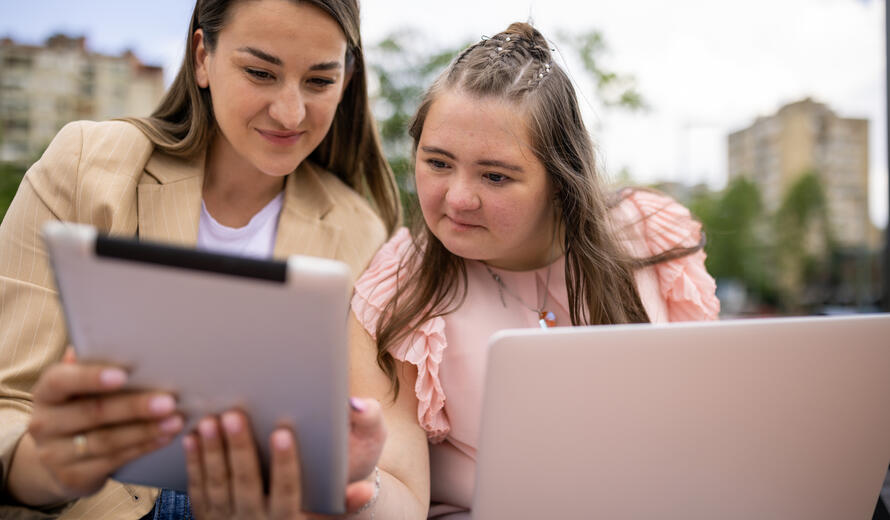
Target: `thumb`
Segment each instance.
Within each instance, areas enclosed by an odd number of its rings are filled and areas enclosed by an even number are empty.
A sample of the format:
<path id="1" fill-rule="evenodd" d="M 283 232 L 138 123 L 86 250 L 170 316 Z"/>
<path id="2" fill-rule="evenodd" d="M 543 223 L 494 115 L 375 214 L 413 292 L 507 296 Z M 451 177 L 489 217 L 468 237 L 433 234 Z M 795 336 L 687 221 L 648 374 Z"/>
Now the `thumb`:
<path id="1" fill-rule="evenodd" d="M 66 349 L 63 355 L 62 359 L 62 363 L 71 364 L 76 363 L 76 355 L 73 347 L 69 345 Z"/>
<path id="2" fill-rule="evenodd" d="M 382 413 L 379 402 L 373 399 L 366 399 L 350 398 L 350 405 L 349 466 L 349 481 L 354 482 L 364 479 L 372 472 L 381 454 L 387 435 Z"/>

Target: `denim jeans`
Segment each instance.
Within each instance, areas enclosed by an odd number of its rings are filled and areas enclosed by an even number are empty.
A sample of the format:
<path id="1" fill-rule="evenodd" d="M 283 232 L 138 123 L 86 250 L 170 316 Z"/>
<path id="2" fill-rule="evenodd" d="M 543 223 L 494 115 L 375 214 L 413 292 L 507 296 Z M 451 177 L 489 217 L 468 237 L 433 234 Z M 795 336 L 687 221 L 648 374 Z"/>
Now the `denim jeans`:
<path id="1" fill-rule="evenodd" d="M 152 510 L 141 519 L 144 520 L 190 520 L 193 518 L 190 508 L 188 495 L 177 491 L 166 489 L 162 489 Z"/>

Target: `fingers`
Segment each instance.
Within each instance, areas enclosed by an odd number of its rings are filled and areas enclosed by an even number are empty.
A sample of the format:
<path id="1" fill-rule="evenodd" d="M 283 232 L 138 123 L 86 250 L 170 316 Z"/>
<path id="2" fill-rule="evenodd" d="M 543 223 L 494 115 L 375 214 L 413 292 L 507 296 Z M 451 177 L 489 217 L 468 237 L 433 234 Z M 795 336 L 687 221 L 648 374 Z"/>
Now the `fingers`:
<path id="1" fill-rule="evenodd" d="M 364 479 L 371 473 L 379 458 L 383 448 L 387 434 L 380 405 L 375 399 L 361 399 L 353 397 L 350 401 L 351 412 L 350 416 L 349 455 L 349 482 L 356 482 Z"/>
<path id="2" fill-rule="evenodd" d="M 182 418 L 176 414 L 176 401 L 171 395 L 159 393 L 128 393 L 122 390 L 128 375 L 118 367 L 81 365 L 76 362 L 73 352 L 70 348 L 65 354 L 61 363 L 53 365 L 42 374 L 34 388 L 34 410 L 27 430 L 42 466 L 66 489 L 82 494 L 93 492 L 105 482 L 109 475 L 125 463 L 167 444 L 183 427 Z"/>
<path id="3" fill-rule="evenodd" d="M 172 395 L 164 393 L 124 393 L 120 392 L 112 395 L 78 398 L 64 404 L 36 406 L 32 418 L 30 430 L 35 437 L 58 436 L 94 429 L 98 427 L 141 420 L 153 420 L 165 418 L 172 415 L 176 408 L 176 401 Z"/>
<path id="4" fill-rule="evenodd" d="M 376 498 L 374 497 L 375 489 L 375 483 L 366 480 L 349 484 L 346 489 L 346 504 L 347 514 L 351 514 L 357 512 L 372 500 Z"/>
<path id="5" fill-rule="evenodd" d="M 95 493 L 104 486 L 108 475 L 123 465 L 159 448 L 162 444 L 154 440 L 142 444 L 131 446 L 106 457 L 96 457 L 80 460 L 65 465 L 53 473 L 54 477 L 62 487 L 80 496 Z"/>
<path id="6" fill-rule="evenodd" d="M 120 453 L 133 449 L 154 444 L 156 448 L 165 445 L 183 428 L 183 418 L 176 414 L 164 420 L 151 423 L 133 423 L 125 425 L 94 430 L 78 435 L 83 437 L 83 447 L 79 449 L 71 436 L 52 437 L 41 443 L 38 449 L 38 453 L 45 464 L 54 466 L 83 461 L 94 458 L 106 458 L 113 461 L 120 457 Z"/>
<path id="7" fill-rule="evenodd" d="M 190 506 L 193 512 L 200 518 L 205 518 L 209 507 L 205 496 L 204 487 L 204 472 L 201 460 L 198 435 L 193 432 L 183 437 L 182 441 L 186 460 L 186 466 L 188 477 L 188 491 Z"/>
<path id="8" fill-rule="evenodd" d="M 76 362 L 76 356 L 74 350 L 70 345 L 66 349 L 62 359 L 62 363 L 71 364 Z"/>
<path id="9" fill-rule="evenodd" d="M 250 430 L 246 416 L 241 411 L 231 411 L 223 414 L 221 421 L 225 435 L 228 459 L 231 476 L 231 486 L 235 511 L 238 517 L 245 518 L 259 517 L 264 512 L 264 499 L 263 484 L 257 448 Z"/>
<path id="10" fill-rule="evenodd" d="M 84 365 L 68 362 L 51 365 L 40 378 L 34 388 L 33 394 L 35 402 L 50 404 L 58 404 L 66 401 L 77 395 L 104 393 L 120 389 L 128 379 L 125 370 L 115 367 L 96 365 Z"/>
<path id="11" fill-rule="evenodd" d="M 224 445 L 218 423 L 215 418 L 209 417 L 201 420 L 198 426 L 200 455 L 202 472 L 203 493 L 206 504 L 205 510 L 209 518 L 227 518 L 232 515 L 233 505 L 231 496 L 229 467 L 227 463 Z"/>
<path id="12" fill-rule="evenodd" d="M 293 432 L 285 428 L 280 428 L 273 432 L 270 438 L 270 450 L 271 454 L 269 510 L 271 519 L 285 519 L 297 517 L 300 513 L 301 501 L 301 479 L 297 444 Z"/>

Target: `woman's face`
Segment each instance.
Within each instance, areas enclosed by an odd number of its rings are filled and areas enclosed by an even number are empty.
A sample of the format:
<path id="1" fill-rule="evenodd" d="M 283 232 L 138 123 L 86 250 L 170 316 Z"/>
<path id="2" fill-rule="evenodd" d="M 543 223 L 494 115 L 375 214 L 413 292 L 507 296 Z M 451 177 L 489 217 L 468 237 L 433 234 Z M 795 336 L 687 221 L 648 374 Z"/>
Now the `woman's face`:
<path id="1" fill-rule="evenodd" d="M 208 49 L 201 30 L 196 31 L 193 42 L 196 47 L 196 75 L 199 86 L 210 90 L 215 118 L 220 132 L 213 142 L 213 147 L 223 147 L 222 156 L 233 159 L 225 166 L 278 177 L 289 174 L 318 146 L 329 130 L 346 82 L 345 57 L 347 46 L 346 38 L 335 20 L 314 6 L 287 0 L 260 0 L 234 3 L 227 22 L 219 34 L 215 50 Z"/>
<path id="2" fill-rule="evenodd" d="M 540 267 L 552 260 L 556 219 L 553 204 L 554 196 L 547 172 L 530 147 L 529 135 L 523 111 L 514 104 L 494 99 L 482 99 L 446 90 L 431 105 L 419 139 L 415 171 L 417 191 L 425 222 L 433 233 L 449 251 L 461 257 L 484 261 L 496 267 L 512 270 L 528 270 Z"/>

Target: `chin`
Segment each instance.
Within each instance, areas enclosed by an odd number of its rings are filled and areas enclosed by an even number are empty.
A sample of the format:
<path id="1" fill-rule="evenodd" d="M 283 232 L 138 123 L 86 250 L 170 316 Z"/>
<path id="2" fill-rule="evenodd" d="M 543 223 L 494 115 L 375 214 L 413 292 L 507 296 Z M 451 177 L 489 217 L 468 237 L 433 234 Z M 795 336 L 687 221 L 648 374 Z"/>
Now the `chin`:
<path id="1" fill-rule="evenodd" d="M 292 161 L 277 161 L 258 164 L 258 169 L 267 175 L 274 177 L 283 177 L 288 175 L 293 172 L 298 168 L 302 161 L 294 160 Z"/>
<path id="2" fill-rule="evenodd" d="M 479 247 L 474 244 L 470 244 L 462 243 L 458 240 L 443 240 L 439 238 L 440 241 L 447 250 L 453 254 L 462 258 L 470 260 L 485 260 L 488 255 L 484 253 L 487 248 L 483 247 Z"/>

